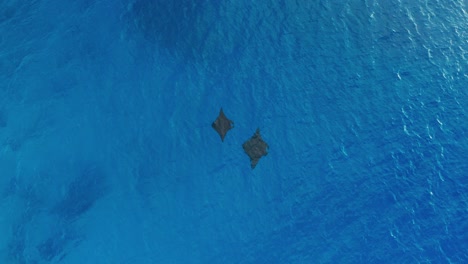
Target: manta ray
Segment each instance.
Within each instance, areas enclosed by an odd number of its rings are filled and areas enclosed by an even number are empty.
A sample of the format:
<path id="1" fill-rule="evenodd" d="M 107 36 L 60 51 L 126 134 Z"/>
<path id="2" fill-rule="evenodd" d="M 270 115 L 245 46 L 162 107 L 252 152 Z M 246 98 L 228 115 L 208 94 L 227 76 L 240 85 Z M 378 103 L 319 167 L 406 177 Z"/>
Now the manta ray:
<path id="1" fill-rule="evenodd" d="M 224 141 L 224 139 L 228 131 L 234 127 L 234 125 L 233 127 L 234 122 L 228 119 L 225 115 L 222 108 L 221 108 L 218 116 L 216 120 L 212 123 L 212 127 L 217 131 L 220 136 L 222 141 Z"/>
<path id="2" fill-rule="evenodd" d="M 257 164 L 262 156 L 266 156 L 268 154 L 267 150 L 269 147 L 267 143 L 262 139 L 260 133 L 260 129 L 259 131 L 258 127 L 254 135 L 242 145 L 244 150 L 249 157 L 251 162 L 251 168 L 254 169 Z"/>

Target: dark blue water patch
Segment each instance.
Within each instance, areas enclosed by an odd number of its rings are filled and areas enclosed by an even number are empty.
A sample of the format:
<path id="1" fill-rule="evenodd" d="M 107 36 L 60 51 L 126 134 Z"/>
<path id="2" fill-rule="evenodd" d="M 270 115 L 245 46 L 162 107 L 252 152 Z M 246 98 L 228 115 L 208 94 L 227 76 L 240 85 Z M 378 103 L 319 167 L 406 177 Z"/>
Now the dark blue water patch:
<path id="1" fill-rule="evenodd" d="M 59 261 L 65 257 L 65 253 L 63 252 L 65 244 L 64 243 L 64 238 L 62 237 L 53 237 L 48 239 L 36 247 L 39 253 L 42 258 L 43 259 L 47 261 L 51 261 L 55 258 L 58 262 Z"/>
<path id="2" fill-rule="evenodd" d="M 7 263 L 44 263 L 41 261 L 59 261 L 67 255 L 69 249 L 77 245 L 80 241 L 79 237 L 73 231 L 73 227 L 65 222 L 55 218 L 50 218 L 50 215 L 40 213 L 41 210 L 31 210 L 23 213 L 12 227 L 13 232 L 6 249 L 6 257 Z M 43 230 L 49 230 L 44 233 Z M 26 204 L 25 206 L 30 206 Z"/>
<path id="3" fill-rule="evenodd" d="M 108 191 L 107 174 L 97 165 L 89 165 L 78 169 L 78 174 L 68 186 L 65 194 L 61 201 L 54 207 L 53 211 L 66 220 L 75 220 L 90 209 L 95 204 L 97 200 L 103 197 Z"/>
<path id="4" fill-rule="evenodd" d="M 193 57 L 192 50 L 196 50 L 198 46 L 202 43 L 203 39 L 202 35 L 197 34 L 199 30 L 207 31 L 207 27 L 195 27 L 200 22 L 198 18 L 203 14 L 203 8 L 207 5 L 208 1 L 202 1 L 178 0 L 174 1 L 166 0 L 158 0 L 154 1 L 144 0 L 138 0 L 133 4 L 131 9 L 127 16 L 128 21 L 136 26 L 135 30 L 142 32 L 145 38 L 172 52 L 179 53 L 186 57 Z"/>
<path id="5" fill-rule="evenodd" d="M 238 56 L 244 52 L 252 38 L 270 29 L 265 27 L 257 32 L 257 26 L 242 27 L 241 22 L 243 16 L 255 19 L 258 24 L 264 26 L 261 16 L 257 17 L 249 12 L 236 14 L 234 18 L 226 16 L 222 10 L 223 1 L 199 1 L 179 0 L 175 1 L 163 0 L 154 1 L 144 0 L 137 0 L 132 6 L 125 16 L 129 29 L 130 35 L 137 36 L 143 35 L 148 43 L 143 49 L 150 47 L 150 54 L 163 51 L 186 63 L 198 62 L 204 64 L 209 63 L 208 71 L 212 71 L 217 75 L 223 75 L 224 79 L 229 76 L 225 74 L 238 66 Z M 265 37 L 271 39 L 267 32 Z M 218 83 L 223 80 L 214 80 Z M 271 45 L 276 45 L 272 41 Z"/>
<path id="6" fill-rule="evenodd" d="M 78 87 L 78 82 L 75 76 L 68 72 L 67 72 L 59 74 L 62 76 L 58 76 L 51 77 L 51 79 L 47 88 L 49 89 L 50 93 L 50 98 L 54 98 L 66 96 L 67 94 L 75 88 Z"/>
<path id="7" fill-rule="evenodd" d="M 37 245 L 36 248 L 42 260 L 49 261 L 60 262 L 68 253 L 67 248 L 73 246 L 73 244 L 79 242 L 77 237 L 72 235 L 72 233 L 68 230 L 61 230 L 61 232 L 55 230 L 54 234 Z"/>
<path id="8" fill-rule="evenodd" d="M 42 263 L 39 259 L 54 260 L 63 258 L 66 254 L 65 248 L 75 242 L 79 242 L 76 237 L 72 236 L 70 231 L 73 227 L 66 217 L 59 217 L 55 214 L 49 214 L 50 202 L 49 195 L 45 193 L 44 185 L 36 181 L 31 183 L 30 179 L 12 178 L 4 191 L 4 196 L 16 201 L 20 208 L 21 215 L 16 219 L 11 228 L 13 230 L 12 235 L 8 242 L 6 253 L 7 263 Z M 41 232 L 48 229 L 50 231 Z"/>
<path id="9" fill-rule="evenodd" d="M 11 19 L 16 15 L 16 11 L 17 11 L 14 7 L 10 6 L 3 6 L 0 13 L 0 24 L 3 23 L 5 23 Z"/>
<path id="10" fill-rule="evenodd" d="M 31 12 L 34 12 L 34 7 L 35 9 L 40 1 L 38 0 L 32 0 L 27 3 L 25 2 L 9 1 L 5 1 L 0 4 L 0 25 L 7 23 L 14 23 L 13 19 L 24 18 L 22 19 L 27 19 Z"/>

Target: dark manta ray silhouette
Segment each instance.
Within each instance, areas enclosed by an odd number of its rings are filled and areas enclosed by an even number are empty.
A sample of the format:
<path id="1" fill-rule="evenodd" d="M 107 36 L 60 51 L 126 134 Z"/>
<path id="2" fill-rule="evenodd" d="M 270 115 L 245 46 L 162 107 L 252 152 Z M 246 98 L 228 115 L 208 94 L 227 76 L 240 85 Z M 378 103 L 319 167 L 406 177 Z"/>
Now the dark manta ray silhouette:
<path id="1" fill-rule="evenodd" d="M 228 131 L 233 128 L 233 121 L 229 120 L 225 115 L 222 108 L 221 107 L 219 115 L 216 120 L 212 123 L 212 127 L 217 131 L 223 141 Z"/>
<path id="2" fill-rule="evenodd" d="M 262 156 L 266 156 L 268 154 L 267 150 L 269 147 L 267 143 L 261 138 L 260 131 L 261 130 L 257 129 L 254 135 L 247 141 L 242 145 L 244 150 L 249 157 L 251 162 L 251 168 L 254 169 L 257 164 Z"/>

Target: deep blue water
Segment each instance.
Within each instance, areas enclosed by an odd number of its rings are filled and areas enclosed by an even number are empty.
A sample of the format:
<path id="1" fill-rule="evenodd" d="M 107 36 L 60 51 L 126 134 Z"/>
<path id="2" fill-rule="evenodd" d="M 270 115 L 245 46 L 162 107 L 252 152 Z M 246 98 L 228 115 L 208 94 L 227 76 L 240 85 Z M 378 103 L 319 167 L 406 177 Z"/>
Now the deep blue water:
<path id="1" fill-rule="evenodd" d="M 0 5 L 0 264 L 80 263 L 147 264 L 152 263 L 468 263 L 468 9 L 466 0 L 441 1 L 351 0 L 282 1 L 92 0 L 1 0 Z M 241 145 L 259 128 L 270 149 L 253 171 Z M 222 142 L 211 126 L 221 107 L 235 125 Z"/>

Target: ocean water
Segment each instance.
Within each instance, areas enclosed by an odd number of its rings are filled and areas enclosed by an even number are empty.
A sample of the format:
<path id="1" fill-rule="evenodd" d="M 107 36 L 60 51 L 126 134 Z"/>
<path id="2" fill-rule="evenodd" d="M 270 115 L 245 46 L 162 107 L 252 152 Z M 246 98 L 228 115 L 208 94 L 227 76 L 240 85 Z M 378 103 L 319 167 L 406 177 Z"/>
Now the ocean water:
<path id="1" fill-rule="evenodd" d="M 1 0 L 0 5 L 0 264 L 81 263 L 145 264 L 154 263 L 468 263 L 468 9 L 466 0 L 441 1 L 353 0 L 280 1 L 210 0 L 84 0 L 70 1 L 48 0 Z M 253 170 L 241 146 L 259 128 L 270 149 Z M 235 125 L 222 142 L 211 126 L 221 107 Z"/>

